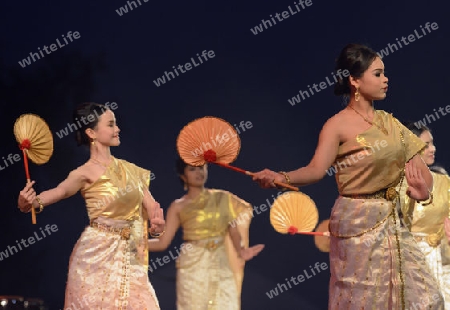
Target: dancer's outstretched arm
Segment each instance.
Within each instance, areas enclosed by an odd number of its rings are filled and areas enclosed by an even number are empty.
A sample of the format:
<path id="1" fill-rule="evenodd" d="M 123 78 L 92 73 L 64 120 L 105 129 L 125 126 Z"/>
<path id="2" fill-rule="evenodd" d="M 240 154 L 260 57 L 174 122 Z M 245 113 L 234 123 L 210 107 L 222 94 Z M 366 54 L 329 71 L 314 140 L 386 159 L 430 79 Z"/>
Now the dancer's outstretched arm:
<path id="1" fill-rule="evenodd" d="M 287 172 L 287 176 L 290 180 L 290 183 L 295 186 L 305 186 L 317 182 L 323 178 L 330 167 L 336 159 L 338 153 L 339 145 L 342 140 L 341 135 L 341 121 L 338 114 L 328 120 L 323 127 L 319 136 L 318 144 L 314 156 L 308 165 L 293 171 Z M 410 160 L 406 166 L 407 174 L 409 170 L 419 171 L 418 182 L 425 181 L 427 187 L 431 190 L 433 186 L 433 179 L 430 171 L 418 154 Z M 286 182 L 285 176 L 279 173 L 268 169 L 263 170 L 254 174 L 253 179 L 259 183 L 262 187 L 266 188 L 275 187 L 273 181 Z M 411 188 L 414 198 L 423 199 L 429 195 L 424 195 L 421 184 L 417 184 Z"/>
<path id="2" fill-rule="evenodd" d="M 33 187 L 36 181 L 32 181 L 26 184 L 22 191 L 20 191 L 18 199 L 18 206 L 22 212 L 27 213 L 31 211 L 31 207 L 40 208 L 39 199 L 43 206 L 47 206 L 55 203 L 61 200 L 72 196 L 78 192 L 84 185 L 86 181 L 86 177 L 84 175 L 79 169 L 75 169 L 69 173 L 68 177 L 63 181 L 55 188 L 44 191 L 37 195 Z"/>
<path id="3" fill-rule="evenodd" d="M 340 143 L 339 118 L 335 116 L 327 121 L 324 125 L 319 136 L 319 139 L 314 156 L 308 165 L 287 173 L 290 183 L 295 186 L 303 186 L 315 183 L 321 180 L 325 176 L 326 172 L 334 162 L 338 153 L 339 143 Z M 274 187 L 273 181 L 286 182 L 285 178 L 282 174 L 266 169 L 265 170 L 255 173 L 252 179 L 259 183 L 264 188 Z"/>
<path id="4" fill-rule="evenodd" d="M 241 236 L 236 225 L 229 225 L 229 229 L 228 230 L 234 247 L 239 255 L 239 257 L 246 261 L 250 260 L 251 259 L 255 256 L 257 255 L 263 250 L 264 246 L 263 244 L 259 244 L 248 248 L 245 248 L 241 246 Z"/>

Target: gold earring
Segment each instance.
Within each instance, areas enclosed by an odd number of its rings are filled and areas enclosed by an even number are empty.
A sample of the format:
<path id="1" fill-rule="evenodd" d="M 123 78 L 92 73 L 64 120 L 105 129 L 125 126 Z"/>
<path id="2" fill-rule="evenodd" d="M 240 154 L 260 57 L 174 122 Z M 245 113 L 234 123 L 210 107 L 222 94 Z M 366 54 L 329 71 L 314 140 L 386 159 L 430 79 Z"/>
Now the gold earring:
<path id="1" fill-rule="evenodd" d="M 354 97 L 355 95 L 355 101 L 359 101 L 360 99 L 360 95 L 359 90 L 357 87 Z"/>
<path id="2" fill-rule="evenodd" d="M 91 139 L 91 145 L 94 146 L 95 146 L 95 140 L 97 139 Z"/>
<path id="3" fill-rule="evenodd" d="M 187 185 L 188 184 L 184 183 L 184 191 L 187 191 L 188 189 Z"/>

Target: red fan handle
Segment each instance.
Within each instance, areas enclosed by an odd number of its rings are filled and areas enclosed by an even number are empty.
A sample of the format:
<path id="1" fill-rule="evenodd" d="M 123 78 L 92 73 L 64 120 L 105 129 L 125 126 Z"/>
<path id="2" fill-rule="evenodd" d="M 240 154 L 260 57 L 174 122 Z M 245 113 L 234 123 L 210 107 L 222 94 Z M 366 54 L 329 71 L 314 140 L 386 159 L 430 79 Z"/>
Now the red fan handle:
<path id="1" fill-rule="evenodd" d="M 23 152 L 24 164 L 27 181 L 27 183 L 31 182 L 30 174 L 29 172 L 28 159 L 27 155 L 26 150 L 30 148 L 31 144 L 29 140 L 27 138 L 20 143 L 19 147 L 22 151 Z M 35 208 L 33 207 L 31 208 L 32 218 L 32 224 L 36 224 L 36 215 Z"/>
<path id="2" fill-rule="evenodd" d="M 328 232 L 300 232 L 296 227 L 292 226 L 291 225 L 288 229 L 288 233 L 292 235 L 297 234 L 311 235 L 326 236 L 330 236 L 330 233 Z"/>
<path id="3" fill-rule="evenodd" d="M 312 235 L 324 236 L 328 236 L 328 237 L 330 236 L 329 232 L 297 232 L 296 234 Z"/>
<path id="4" fill-rule="evenodd" d="M 217 159 L 215 151 L 214 151 L 210 149 L 206 151 L 205 151 L 203 155 L 205 160 L 210 163 L 213 163 L 222 167 L 251 176 L 255 175 L 254 174 L 254 173 L 242 169 L 228 164 L 216 162 Z M 280 187 L 281 187 L 295 191 L 299 191 L 299 189 L 298 188 L 285 183 L 275 181 L 274 184 Z"/>
<path id="5" fill-rule="evenodd" d="M 222 163 L 214 162 L 213 163 L 226 168 L 242 173 L 253 177 L 254 173 L 247 171 L 237 167 Z M 281 187 L 295 191 L 299 191 L 299 189 L 298 188 L 282 182 L 275 181 L 274 184 L 280 187 Z"/>

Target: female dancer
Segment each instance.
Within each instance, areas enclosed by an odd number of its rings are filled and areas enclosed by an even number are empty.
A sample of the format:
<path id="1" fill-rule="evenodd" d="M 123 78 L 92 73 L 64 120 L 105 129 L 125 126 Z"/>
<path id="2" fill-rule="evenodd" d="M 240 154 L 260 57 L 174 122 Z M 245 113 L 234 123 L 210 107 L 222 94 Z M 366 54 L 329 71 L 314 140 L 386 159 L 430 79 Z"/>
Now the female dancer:
<path id="1" fill-rule="evenodd" d="M 240 309 L 240 294 L 243 277 L 244 264 L 260 252 L 264 246 L 258 245 L 248 248 L 248 232 L 252 214 L 252 208 L 250 204 L 227 191 L 215 189 L 208 189 L 204 187 L 207 179 L 207 165 L 199 167 L 189 166 L 179 158 L 176 165 L 177 171 L 187 193 L 182 197 L 174 201 L 168 209 L 167 216 L 167 228 L 165 234 L 158 239 L 149 239 L 149 251 L 164 251 L 171 243 L 179 227 L 183 229 L 184 249 L 176 261 L 177 273 L 176 287 L 177 295 L 177 310 L 218 309 L 235 310 Z"/>
<path id="2" fill-rule="evenodd" d="M 405 195 L 405 201 L 402 207 L 402 211 L 406 224 L 411 231 L 419 246 L 425 256 L 427 264 L 431 272 L 440 286 L 445 301 L 446 309 L 450 309 L 450 283 L 445 281 L 443 275 L 443 261 L 448 260 L 450 257 L 445 257 L 445 250 L 448 249 L 448 242 L 445 236 L 444 222 L 444 218 L 448 218 L 450 213 L 450 178 L 444 169 L 434 169 L 436 149 L 431 131 L 427 126 L 418 126 L 413 123 L 404 124 L 425 143 L 426 147 L 421 154 L 422 158 L 432 171 L 433 180 L 433 202 L 428 205 L 418 202 Z M 446 268 L 449 266 L 447 262 Z M 440 254 L 444 254 L 444 257 Z"/>
<path id="3" fill-rule="evenodd" d="M 85 200 L 91 225 L 85 229 L 74 248 L 70 259 L 64 309 L 159 309 L 159 304 L 148 278 L 147 221 L 151 222 L 151 232 L 155 235 L 163 232 L 165 223 L 162 210 L 149 192 L 150 172 L 124 160 L 118 159 L 111 155 L 109 147 L 120 145 L 119 131 L 113 111 L 102 105 L 91 103 L 83 103 L 74 112 L 74 123 L 83 124 L 77 131 L 76 136 L 78 144 L 88 145 L 90 149 L 90 157 L 87 162 L 69 173 L 68 177 L 55 188 L 36 194 L 33 188 L 34 181 L 28 183 L 19 195 L 18 206 L 22 212 L 28 212 L 35 207 L 41 213 L 43 208 L 69 197 L 80 191 Z"/>
<path id="4" fill-rule="evenodd" d="M 335 94 L 350 96 L 350 101 L 346 107 L 327 121 L 321 131 L 315 155 L 307 166 L 293 171 L 279 173 L 266 169 L 255 174 L 254 179 L 264 188 L 275 187 L 273 181 L 284 181 L 299 186 L 315 183 L 324 177 L 327 169 L 334 163 L 337 169 L 336 180 L 340 195 L 336 200 L 330 218 L 330 262 L 329 309 L 417 309 L 443 309 L 442 296 L 435 281 L 429 272 L 422 254 L 408 230 L 399 226 L 397 185 L 402 182 L 405 174 L 409 184 L 408 195 L 417 200 L 429 199 L 429 190 L 432 186 L 432 175 L 418 154 L 426 145 L 390 114 L 373 108 L 373 101 L 385 99 L 388 85 L 383 62 L 376 52 L 365 46 L 350 43 L 342 51 L 337 60 L 337 72 L 343 76 L 335 86 Z"/>

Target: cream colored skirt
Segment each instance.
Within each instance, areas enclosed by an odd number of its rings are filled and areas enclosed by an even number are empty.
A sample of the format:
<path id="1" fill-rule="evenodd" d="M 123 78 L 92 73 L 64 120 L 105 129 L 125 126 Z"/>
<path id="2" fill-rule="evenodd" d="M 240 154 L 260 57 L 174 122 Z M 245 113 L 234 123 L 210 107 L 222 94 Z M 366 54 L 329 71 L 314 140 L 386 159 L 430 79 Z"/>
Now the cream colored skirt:
<path id="1" fill-rule="evenodd" d="M 442 266 L 442 243 L 434 247 L 430 246 L 426 240 L 427 234 L 422 233 L 412 232 L 413 235 L 417 242 L 418 246 L 424 255 L 428 266 L 432 274 L 440 287 L 442 293 L 445 301 L 445 309 L 450 310 L 450 265 Z M 448 242 L 444 238 L 441 242 Z"/>
<path id="2" fill-rule="evenodd" d="M 177 259 L 176 263 L 177 271 L 177 280 L 176 284 L 177 294 L 177 310 L 240 310 L 240 303 L 235 279 L 231 269 L 225 247 L 223 238 L 216 238 L 192 242 L 187 242 L 185 248 L 189 249 L 182 252 Z"/>
<path id="3" fill-rule="evenodd" d="M 331 271 L 329 309 L 333 310 L 344 309 L 348 310 L 373 309 L 415 310 L 419 309 L 440 310 L 444 309 L 444 301 L 438 285 L 426 264 L 424 256 L 410 232 L 405 228 L 400 226 L 400 221 L 396 211 L 392 212 L 392 203 L 384 199 L 355 199 L 340 197 L 335 201 L 330 220 L 330 231 L 334 236 L 330 236 L 330 270 Z"/>
<path id="4" fill-rule="evenodd" d="M 111 232 L 88 226 L 84 231 L 75 246 L 70 259 L 64 310 L 84 309 L 89 310 L 105 309 L 149 310 L 160 309 L 154 290 L 148 279 L 148 266 L 139 262 L 136 255 L 139 251 L 135 245 L 136 243 L 132 236 L 128 240 L 116 232 Z M 102 224 L 118 228 L 126 227 L 129 223 L 122 221 L 107 219 L 98 219 Z M 139 224 L 136 220 L 131 229 L 135 229 Z"/>

